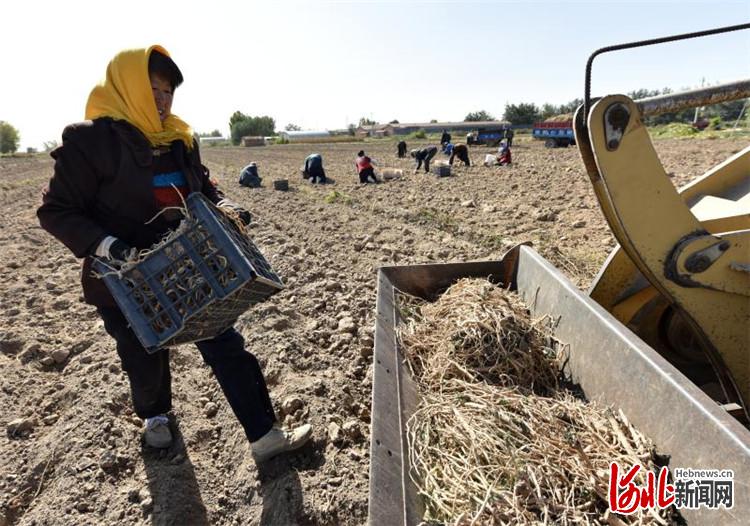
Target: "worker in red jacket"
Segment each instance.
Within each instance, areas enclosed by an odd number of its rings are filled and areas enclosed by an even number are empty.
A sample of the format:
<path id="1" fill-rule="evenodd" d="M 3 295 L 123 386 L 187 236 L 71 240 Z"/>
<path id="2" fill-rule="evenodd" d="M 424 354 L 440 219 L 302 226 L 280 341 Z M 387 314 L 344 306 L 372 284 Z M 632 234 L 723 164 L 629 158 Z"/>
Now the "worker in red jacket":
<path id="1" fill-rule="evenodd" d="M 509 146 L 504 144 L 501 145 L 497 159 L 499 165 L 507 165 L 511 164 L 511 151 Z"/>
<path id="2" fill-rule="evenodd" d="M 356 168 L 359 175 L 360 184 L 373 183 L 377 182 L 374 172 L 373 161 L 367 156 L 363 150 L 360 150 L 355 161 Z"/>

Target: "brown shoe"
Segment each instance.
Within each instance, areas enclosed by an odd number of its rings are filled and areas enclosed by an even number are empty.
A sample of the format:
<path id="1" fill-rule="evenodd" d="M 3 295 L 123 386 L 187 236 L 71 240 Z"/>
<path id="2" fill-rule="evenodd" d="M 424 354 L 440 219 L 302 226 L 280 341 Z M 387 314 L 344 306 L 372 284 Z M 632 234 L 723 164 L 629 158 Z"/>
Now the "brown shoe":
<path id="1" fill-rule="evenodd" d="M 161 449 L 167 448 L 171 446 L 173 440 L 166 415 L 160 415 L 145 419 L 144 440 L 148 446 Z"/>
<path id="2" fill-rule="evenodd" d="M 290 431 L 286 431 L 274 426 L 271 430 L 258 440 L 251 443 L 252 454 L 256 462 L 261 462 L 269 459 L 281 453 L 291 451 L 300 448 L 310 440 L 312 432 L 312 428 L 310 424 L 305 424 Z"/>

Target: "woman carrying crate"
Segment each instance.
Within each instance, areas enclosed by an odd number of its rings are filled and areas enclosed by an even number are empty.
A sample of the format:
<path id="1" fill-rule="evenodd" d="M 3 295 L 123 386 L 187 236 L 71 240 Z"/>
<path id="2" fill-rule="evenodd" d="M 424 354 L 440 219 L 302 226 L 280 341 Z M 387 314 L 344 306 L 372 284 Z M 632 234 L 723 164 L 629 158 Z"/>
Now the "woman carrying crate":
<path id="1" fill-rule="evenodd" d="M 181 208 L 188 193 L 200 192 L 218 206 L 231 207 L 246 222 L 250 213 L 225 201 L 202 164 L 197 143 L 189 125 L 171 112 L 174 91 L 183 81 L 182 73 L 161 45 L 145 49 L 126 50 L 116 55 L 108 65 L 105 80 L 91 91 L 86 107 L 86 121 L 65 127 L 62 145 L 51 153 L 56 162 L 54 172 L 37 213 L 42 227 L 63 243 L 79 258 L 83 258 L 82 282 L 85 301 L 96 307 L 107 332 L 114 338 L 123 369 L 128 374 L 135 413 L 145 421 L 144 440 L 151 447 L 164 448 L 171 446 L 172 436 L 166 414 L 171 410 L 171 380 L 168 348 L 149 354 L 140 343 L 103 282 L 92 276 L 91 265 L 94 257 L 124 261 L 133 250 L 149 248 L 178 225 L 182 216 L 174 207 Z M 258 462 L 301 446 L 311 437 L 311 427 L 306 424 L 288 432 L 278 427 L 264 377 L 256 357 L 245 350 L 243 338 L 233 327 L 211 339 L 195 343 L 204 360 L 211 368 L 250 442 L 253 455 Z"/>

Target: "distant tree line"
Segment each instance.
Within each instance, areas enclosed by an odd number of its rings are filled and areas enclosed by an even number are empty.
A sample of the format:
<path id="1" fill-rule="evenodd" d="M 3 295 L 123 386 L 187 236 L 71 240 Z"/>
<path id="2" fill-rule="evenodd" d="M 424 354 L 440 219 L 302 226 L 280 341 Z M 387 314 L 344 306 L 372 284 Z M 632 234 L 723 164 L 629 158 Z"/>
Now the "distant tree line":
<path id="1" fill-rule="evenodd" d="M 20 140 L 20 136 L 18 130 L 9 123 L 4 121 L 0 121 L 0 153 L 13 153 L 17 151 Z"/>
<path id="2" fill-rule="evenodd" d="M 217 128 L 209 133 L 197 133 L 196 136 L 200 138 L 203 137 L 222 137 L 222 134 Z"/>
<path id="3" fill-rule="evenodd" d="M 468 113 L 463 121 L 467 122 L 490 121 L 495 120 L 495 117 L 484 110 L 473 112 Z"/>
<path id="4" fill-rule="evenodd" d="M 547 119 L 556 115 L 571 114 L 583 103 L 583 99 L 577 98 L 563 104 L 557 105 L 546 103 L 539 107 L 533 103 L 506 104 L 502 120 L 518 124 L 530 124 Z M 704 118 L 710 120 L 712 124 L 724 122 L 732 123 L 737 119 L 748 99 L 743 99 L 707 106 L 699 110 L 699 118 Z M 654 125 L 667 124 L 675 122 L 692 123 L 697 113 L 693 107 L 679 112 L 667 113 L 655 116 L 645 117 L 644 122 L 648 125 Z M 639 89 L 626 94 L 634 100 L 653 96 L 672 93 L 670 87 L 659 90 Z M 494 116 L 483 110 L 468 113 L 463 121 L 469 122 L 474 121 L 495 120 Z"/>
<path id="5" fill-rule="evenodd" d="M 246 115 L 239 111 L 235 111 L 231 117 L 229 122 L 231 141 L 233 145 L 239 145 L 243 136 L 271 136 L 275 134 L 275 121 L 272 117 L 266 116 L 252 116 Z"/>

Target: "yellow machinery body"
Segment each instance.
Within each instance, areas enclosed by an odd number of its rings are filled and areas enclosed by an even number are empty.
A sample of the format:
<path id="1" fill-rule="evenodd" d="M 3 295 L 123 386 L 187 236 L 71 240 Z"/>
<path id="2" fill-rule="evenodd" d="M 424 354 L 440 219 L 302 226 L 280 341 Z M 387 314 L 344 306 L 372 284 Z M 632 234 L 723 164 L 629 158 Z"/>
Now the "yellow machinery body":
<path id="1" fill-rule="evenodd" d="M 666 358 L 732 414 L 747 424 L 750 390 L 750 146 L 744 149 L 680 190 L 675 188 L 658 158 L 642 118 L 641 105 L 622 95 L 612 95 L 598 100 L 585 118 L 581 107 L 576 115 L 576 140 L 602 210 L 619 244 L 610 255 L 591 288 L 590 296 Z"/>

